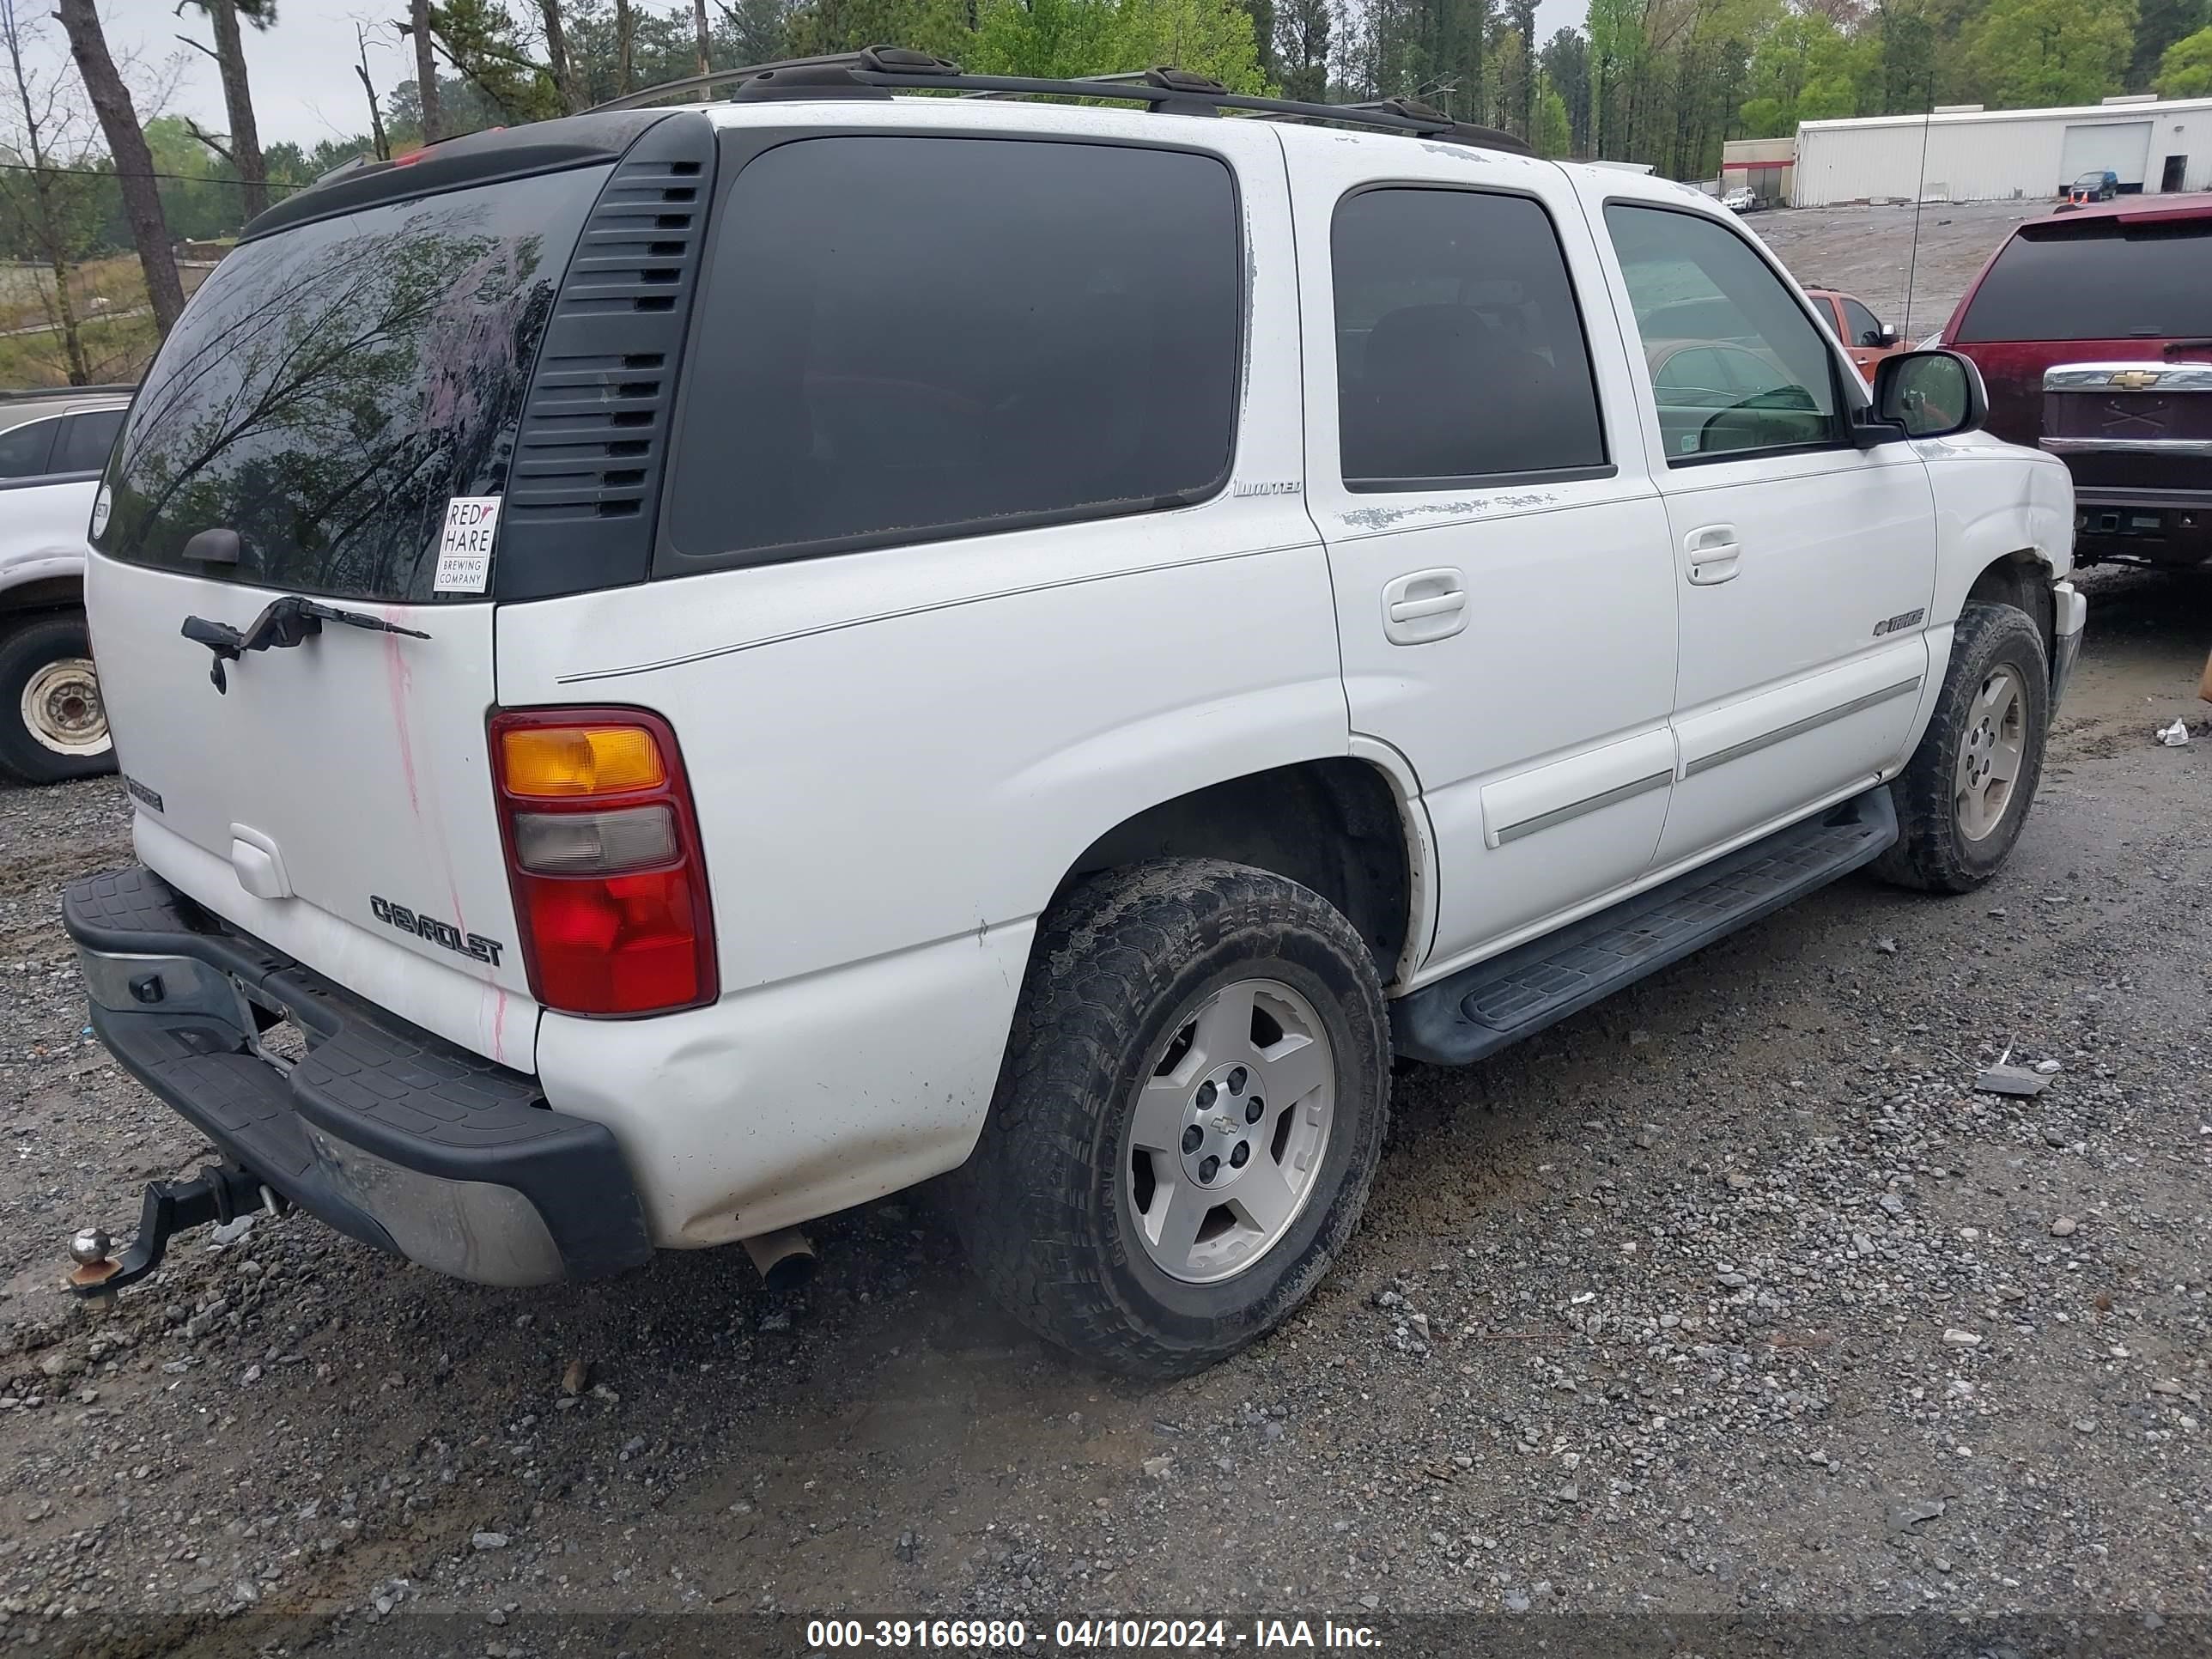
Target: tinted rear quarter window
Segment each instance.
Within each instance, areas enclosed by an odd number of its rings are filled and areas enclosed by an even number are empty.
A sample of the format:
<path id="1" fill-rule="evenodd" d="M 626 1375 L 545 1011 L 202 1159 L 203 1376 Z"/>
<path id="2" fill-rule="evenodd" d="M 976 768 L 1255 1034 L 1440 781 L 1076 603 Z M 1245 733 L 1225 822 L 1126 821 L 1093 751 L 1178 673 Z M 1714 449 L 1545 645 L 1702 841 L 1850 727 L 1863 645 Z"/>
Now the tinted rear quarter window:
<path id="1" fill-rule="evenodd" d="M 1541 205 L 1525 198 L 1445 189 L 1391 187 L 1359 191 L 1338 205 L 1332 235 L 1342 473 L 1353 490 L 1444 487 L 1472 480 L 1545 476 L 1604 466 L 1607 459 L 1592 372 L 1574 292 L 1555 233 Z"/>
<path id="2" fill-rule="evenodd" d="M 1954 337 L 1955 343 L 2183 337 L 2212 335 L 2212 217 L 2168 224 L 2128 224 L 2109 218 L 2027 228 L 2009 240 L 1978 288 Z"/>
<path id="3" fill-rule="evenodd" d="M 428 601 L 448 497 L 501 492 L 529 375 L 569 253 L 608 169 L 593 166 L 401 201 L 295 227 L 241 246 L 216 269 L 167 337 L 131 408 L 111 472 L 114 507 L 100 550 L 118 559 L 313 593 L 386 600 Z M 197 532 L 220 526 L 238 532 L 242 554 L 235 569 L 190 563 L 183 549 Z"/>
<path id="4" fill-rule="evenodd" d="M 0 434 L 0 480 L 17 480 L 40 476 L 49 470 L 48 462 L 61 422 L 58 417 L 49 417 L 20 425 Z"/>
<path id="5" fill-rule="evenodd" d="M 743 167 L 722 207 L 685 385 L 663 569 L 697 568 L 696 559 L 750 562 L 1186 504 L 1216 492 L 1226 479 L 1234 438 L 1243 301 L 1238 216 L 1231 173 L 1219 159 L 1191 152 L 1081 143 L 882 135 L 804 138 L 767 150 Z"/>
<path id="6" fill-rule="evenodd" d="M 96 472 L 106 465 L 125 417 L 124 409 L 84 411 L 67 418 L 50 466 L 55 473 Z"/>

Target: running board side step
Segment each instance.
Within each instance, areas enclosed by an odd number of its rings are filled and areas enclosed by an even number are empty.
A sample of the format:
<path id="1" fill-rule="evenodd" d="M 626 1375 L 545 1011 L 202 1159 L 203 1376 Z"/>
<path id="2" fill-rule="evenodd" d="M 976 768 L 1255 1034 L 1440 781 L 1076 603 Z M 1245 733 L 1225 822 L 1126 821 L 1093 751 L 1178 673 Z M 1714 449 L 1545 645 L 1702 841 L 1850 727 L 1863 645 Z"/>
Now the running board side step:
<path id="1" fill-rule="evenodd" d="M 1439 1064 L 1469 1064 L 1526 1037 L 1873 860 L 1899 840 L 1899 826 L 1889 788 L 1880 787 L 1550 934 L 1480 963 L 1398 1000 L 1392 1007 L 1395 1046 L 1401 1056 Z"/>

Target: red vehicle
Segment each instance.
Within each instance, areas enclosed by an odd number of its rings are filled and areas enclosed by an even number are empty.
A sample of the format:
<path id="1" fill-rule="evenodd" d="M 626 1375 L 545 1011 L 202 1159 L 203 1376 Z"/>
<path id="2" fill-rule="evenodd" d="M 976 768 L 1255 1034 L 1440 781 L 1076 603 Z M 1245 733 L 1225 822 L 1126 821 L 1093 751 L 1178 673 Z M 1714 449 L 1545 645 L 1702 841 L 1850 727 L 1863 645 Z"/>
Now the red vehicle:
<path id="1" fill-rule="evenodd" d="M 2118 560 L 2193 565 L 2212 562 L 2212 194 L 2094 204 L 2065 216 L 2022 223 L 1985 265 L 1942 331 L 1942 344 L 1975 361 L 1989 388 L 1989 429 L 2003 438 L 2062 455 L 2073 474 L 2077 501 L 2077 562 Z"/>
<path id="2" fill-rule="evenodd" d="M 1837 333 L 1850 356 L 1870 384 L 1880 360 L 1912 349 L 1910 342 L 1901 338 L 1896 327 L 1881 322 L 1867 305 L 1854 295 L 1818 285 L 1808 285 L 1803 291 Z"/>

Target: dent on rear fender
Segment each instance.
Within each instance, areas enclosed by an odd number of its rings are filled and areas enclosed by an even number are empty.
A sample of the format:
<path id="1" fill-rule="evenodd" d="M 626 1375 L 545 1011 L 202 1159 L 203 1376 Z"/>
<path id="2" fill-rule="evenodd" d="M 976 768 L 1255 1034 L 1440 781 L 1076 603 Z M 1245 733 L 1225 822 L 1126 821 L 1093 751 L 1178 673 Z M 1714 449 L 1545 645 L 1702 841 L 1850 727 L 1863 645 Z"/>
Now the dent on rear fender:
<path id="1" fill-rule="evenodd" d="M 728 995 L 709 1007 L 631 1023 L 545 1015 L 538 1038 L 538 1075 L 554 1109 L 605 1124 L 622 1147 L 656 1245 L 695 1249 L 795 1225 L 956 1168 L 974 1147 L 995 1086 L 1035 926 L 1027 921 Z"/>

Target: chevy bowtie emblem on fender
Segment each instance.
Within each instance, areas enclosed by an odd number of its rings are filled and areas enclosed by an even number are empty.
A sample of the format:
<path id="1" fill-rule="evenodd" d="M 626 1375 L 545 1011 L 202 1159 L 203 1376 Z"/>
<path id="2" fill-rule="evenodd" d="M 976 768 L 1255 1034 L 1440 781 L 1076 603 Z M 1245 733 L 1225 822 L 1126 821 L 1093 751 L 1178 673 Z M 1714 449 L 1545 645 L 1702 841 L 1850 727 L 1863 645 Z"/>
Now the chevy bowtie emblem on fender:
<path id="1" fill-rule="evenodd" d="M 2110 382 L 2114 387 L 2132 390 L 2142 390 L 2157 385 L 2161 378 L 2160 371 L 2154 369 L 2114 371 L 2110 377 Z"/>

